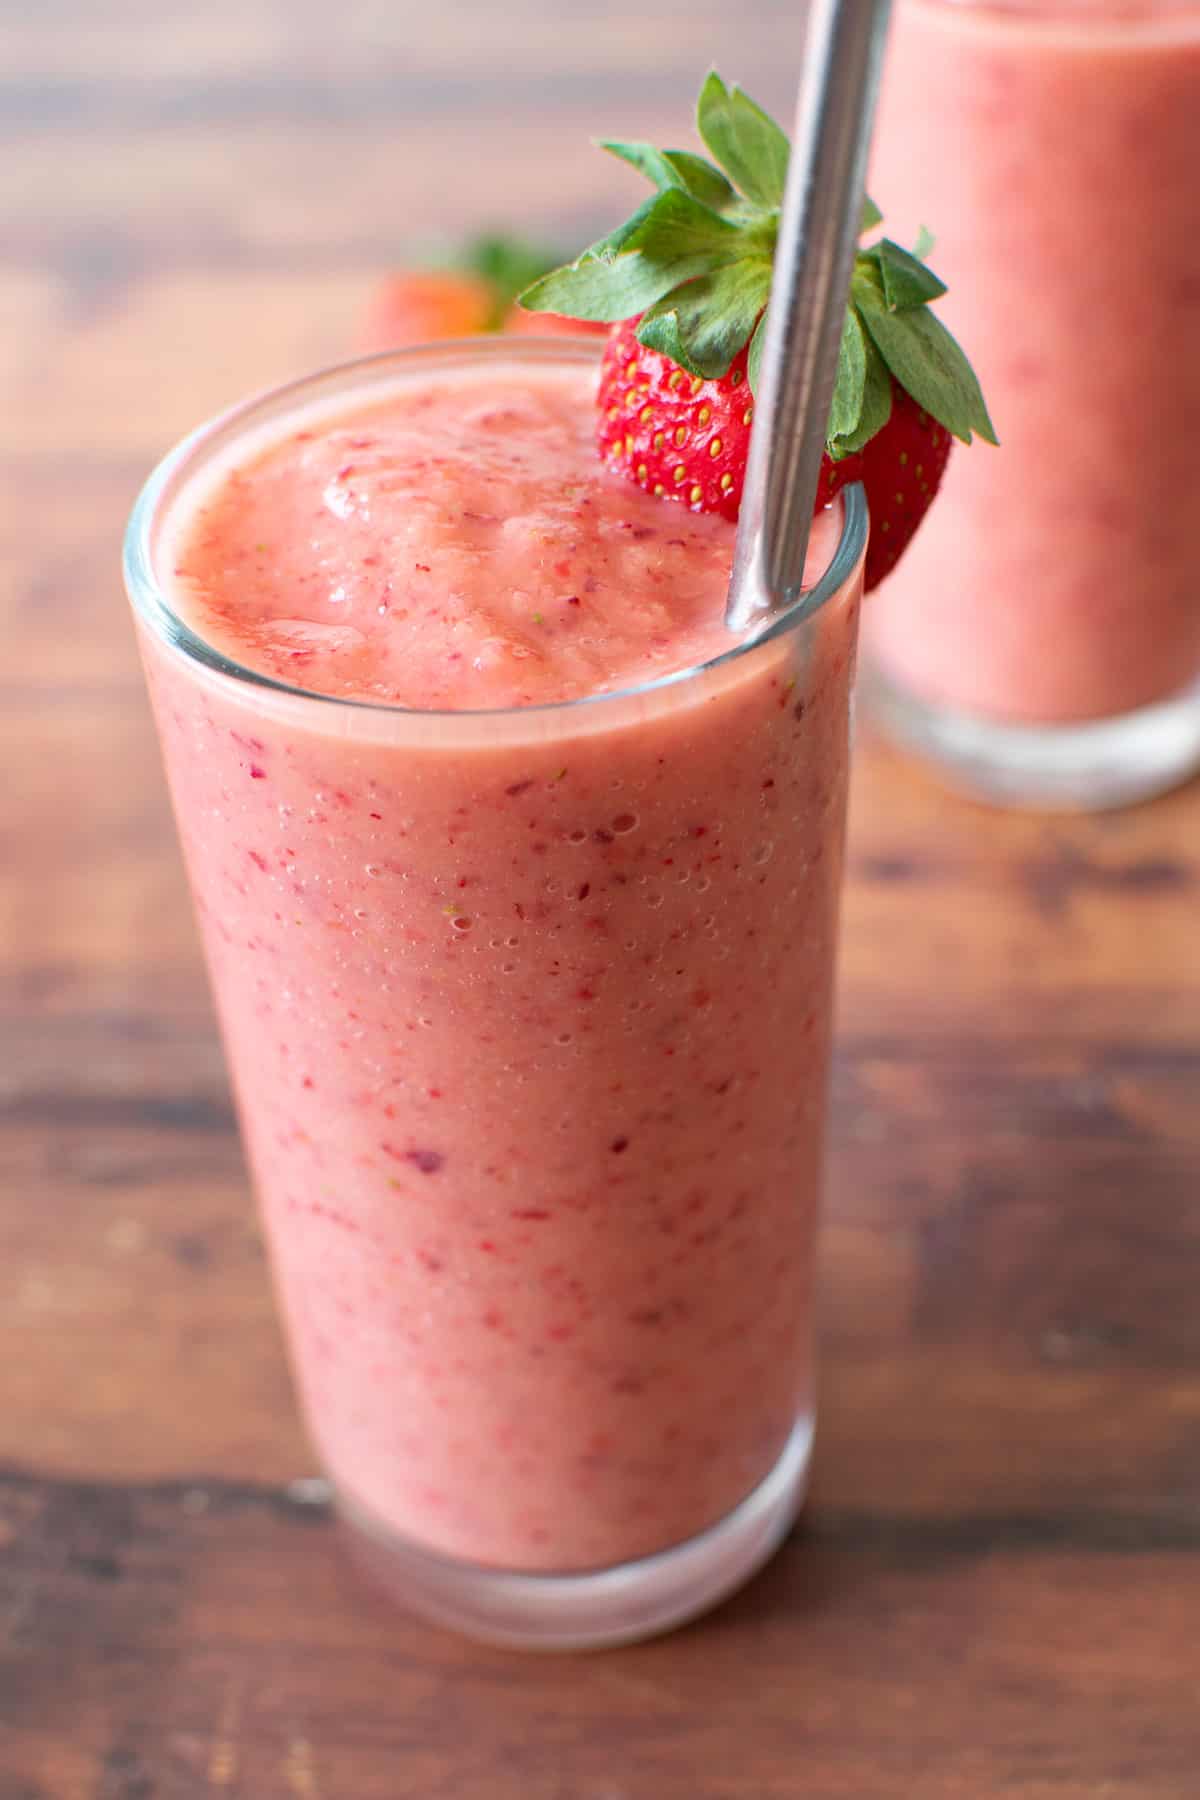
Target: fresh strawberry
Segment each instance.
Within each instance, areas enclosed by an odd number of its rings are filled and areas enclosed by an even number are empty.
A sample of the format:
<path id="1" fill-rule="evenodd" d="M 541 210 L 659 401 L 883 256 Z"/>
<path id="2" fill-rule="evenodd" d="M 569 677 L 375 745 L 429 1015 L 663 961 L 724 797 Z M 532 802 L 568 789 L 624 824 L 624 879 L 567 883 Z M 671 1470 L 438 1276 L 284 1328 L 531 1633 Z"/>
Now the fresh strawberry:
<path id="1" fill-rule="evenodd" d="M 638 339 L 639 318 L 612 327 L 602 358 L 598 389 L 598 446 L 610 465 L 656 495 L 677 498 L 694 511 L 716 512 L 736 521 L 743 489 L 754 405 L 747 374 L 747 350 L 740 351 L 723 377 L 711 379 L 689 374 L 662 352 L 645 348 Z M 858 479 L 855 457 L 836 464 L 827 455 L 822 466 L 818 506 L 827 504 L 847 479 Z"/>
<path id="2" fill-rule="evenodd" d="M 862 481 L 866 490 L 872 522 L 865 566 L 865 586 L 870 591 L 892 571 L 913 536 L 939 488 L 953 443 L 950 433 L 925 412 L 905 389 L 894 383 L 891 413 L 887 424 L 854 456 L 831 466 L 827 455 L 822 472 L 829 470 L 841 476 L 840 486 L 849 481 Z"/>
<path id="3" fill-rule="evenodd" d="M 742 490 L 770 296 L 772 269 L 790 148 L 783 131 L 738 87 L 728 88 L 714 71 L 704 83 L 697 110 L 698 131 L 713 160 L 689 152 L 663 151 L 643 142 L 603 145 L 652 180 L 657 192 L 621 227 L 570 264 L 539 279 L 520 297 L 526 308 L 615 324 L 604 355 L 598 393 L 598 446 L 612 468 L 648 490 L 696 509 L 736 518 Z M 929 308 L 946 288 L 922 261 L 930 246 L 925 237 L 913 253 L 882 237 L 859 250 L 853 272 L 817 500 L 820 507 L 852 480 L 865 483 L 873 524 L 866 585 L 873 586 L 893 568 L 937 490 L 953 438 L 996 440 L 977 381 L 961 349 Z M 877 207 L 864 202 L 863 234 L 882 223 Z"/>
<path id="4" fill-rule="evenodd" d="M 461 270 L 406 270 L 388 276 L 371 297 L 360 335 L 361 348 L 368 352 L 476 334 L 490 329 L 495 303 L 490 285 L 480 276 Z"/>
<path id="5" fill-rule="evenodd" d="M 636 318 L 613 327 L 600 365 L 598 445 L 609 465 L 656 495 L 679 498 L 693 511 L 718 512 L 736 521 L 743 489 L 754 404 L 746 375 L 747 351 L 740 351 L 724 377 L 707 380 L 688 374 L 667 357 L 638 343 Z M 862 449 L 835 460 L 827 451 L 822 461 L 816 506 L 826 506 L 842 487 L 861 480 L 867 491 L 873 527 L 864 571 L 867 589 L 875 587 L 895 566 L 936 494 L 950 453 L 951 437 L 903 388 L 893 382 L 890 417 Z"/>
<path id="6" fill-rule="evenodd" d="M 516 238 L 494 235 L 472 241 L 446 265 L 396 271 L 379 284 L 371 298 L 358 340 L 363 351 L 380 351 L 412 344 L 498 331 L 575 334 L 601 332 L 606 328 L 566 318 L 537 318 L 514 305 L 515 294 L 559 260 L 553 255 Z"/>
<path id="7" fill-rule="evenodd" d="M 613 327 L 603 354 L 597 392 L 599 449 L 610 465 L 656 495 L 677 498 L 693 510 L 717 512 L 736 520 L 741 499 L 754 402 L 746 375 L 746 351 L 741 351 L 720 380 L 689 373 L 664 353 L 644 347 L 637 335 L 640 319 L 634 318 Z"/>

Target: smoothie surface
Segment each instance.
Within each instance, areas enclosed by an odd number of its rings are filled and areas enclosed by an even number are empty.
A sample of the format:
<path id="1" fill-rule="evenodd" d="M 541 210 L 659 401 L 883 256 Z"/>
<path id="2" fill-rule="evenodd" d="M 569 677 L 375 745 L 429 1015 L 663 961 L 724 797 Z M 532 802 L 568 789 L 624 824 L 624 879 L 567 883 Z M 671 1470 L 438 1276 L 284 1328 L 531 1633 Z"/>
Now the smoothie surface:
<path id="1" fill-rule="evenodd" d="M 409 376 L 369 403 L 296 414 L 183 503 L 165 555 L 171 602 L 197 633 L 237 662 L 288 684 L 338 697 L 432 709 L 486 709 L 554 702 L 622 689 L 710 660 L 733 647 L 722 621 L 734 539 L 734 526 L 648 494 L 604 470 L 594 444 L 594 371 L 588 367 L 549 369 L 514 364 Z M 829 561 L 837 512 L 818 518 L 811 555 L 815 573 Z"/>

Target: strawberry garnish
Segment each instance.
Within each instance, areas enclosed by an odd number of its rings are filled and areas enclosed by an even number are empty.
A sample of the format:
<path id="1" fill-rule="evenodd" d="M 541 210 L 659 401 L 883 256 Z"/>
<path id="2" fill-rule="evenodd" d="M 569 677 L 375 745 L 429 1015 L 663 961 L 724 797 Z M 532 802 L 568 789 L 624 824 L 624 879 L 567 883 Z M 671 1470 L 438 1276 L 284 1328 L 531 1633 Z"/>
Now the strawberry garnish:
<path id="1" fill-rule="evenodd" d="M 734 519 L 741 499 L 790 145 L 781 128 L 738 87 L 728 88 L 714 71 L 704 83 L 697 109 L 698 132 L 711 158 L 637 142 L 602 145 L 651 179 L 657 192 L 618 229 L 568 265 L 539 278 L 520 298 L 526 308 L 616 325 L 605 351 L 598 392 L 598 445 L 610 467 L 655 495 Z M 953 438 L 996 440 L 979 385 L 960 347 L 929 307 L 947 290 L 924 262 L 929 240 L 910 252 L 884 236 L 859 249 L 852 278 L 817 502 L 824 505 L 849 481 L 865 482 L 873 523 L 866 582 L 871 587 L 893 568 L 937 490 Z M 863 210 L 864 237 L 883 222 L 869 199 Z"/>
<path id="2" fill-rule="evenodd" d="M 722 378 L 709 380 L 690 372 L 660 351 L 645 348 L 637 337 L 639 318 L 614 326 L 604 351 L 597 392 L 599 449 L 610 465 L 656 495 L 677 498 L 693 510 L 720 513 L 733 520 L 737 517 L 744 480 L 754 400 L 746 374 L 747 352 L 741 351 Z"/>
<path id="3" fill-rule="evenodd" d="M 873 589 L 892 571 L 914 534 L 938 490 L 951 451 L 952 435 L 922 409 L 905 389 L 893 383 L 892 408 L 888 422 L 856 455 L 832 464 L 827 454 L 822 466 L 822 480 L 833 479 L 837 486 L 860 480 L 868 493 L 871 527 L 865 566 L 865 587 Z"/>

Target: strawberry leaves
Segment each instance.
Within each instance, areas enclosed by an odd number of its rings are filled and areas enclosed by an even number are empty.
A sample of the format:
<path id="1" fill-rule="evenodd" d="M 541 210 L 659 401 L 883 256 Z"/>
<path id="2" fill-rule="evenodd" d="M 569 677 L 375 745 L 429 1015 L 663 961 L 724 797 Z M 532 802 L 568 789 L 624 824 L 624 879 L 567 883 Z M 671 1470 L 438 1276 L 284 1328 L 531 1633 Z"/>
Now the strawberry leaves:
<path id="1" fill-rule="evenodd" d="M 759 258 L 728 265 L 687 284 L 659 301 L 645 313 L 637 334 L 642 345 L 662 351 L 691 374 L 713 379 L 725 375 L 762 315 L 770 294 L 771 261 Z"/>
<path id="2" fill-rule="evenodd" d="M 625 142 L 602 140 L 599 146 L 637 169 L 661 191 L 674 186 L 681 188 L 702 204 L 719 212 L 737 202 L 736 192 L 727 179 L 704 158 L 686 151 L 663 151 L 645 142 Z"/>
<path id="3" fill-rule="evenodd" d="M 840 345 L 827 435 L 829 441 L 834 444 L 856 431 L 864 405 L 869 343 L 857 311 L 847 308 Z"/>
<path id="4" fill-rule="evenodd" d="M 748 356 L 747 374 L 752 393 L 758 395 L 769 311 L 769 305 L 762 313 L 750 342 Z"/>
<path id="5" fill-rule="evenodd" d="M 852 306 L 847 308 L 836 373 L 835 384 L 827 435 L 827 449 L 835 462 L 857 452 L 888 422 L 892 408 L 892 385 L 888 370 L 857 309 Z"/>
<path id="6" fill-rule="evenodd" d="M 975 433 L 994 445 L 998 442 L 976 377 L 962 349 L 929 308 L 928 301 L 946 292 L 944 285 L 917 258 L 886 239 L 858 255 L 852 277 L 850 304 L 891 376 L 938 422 L 964 443 L 971 443 Z"/>
<path id="7" fill-rule="evenodd" d="M 601 146 L 652 181 L 657 191 L 625 224 L 589 248 L 575 263 L 541 278 L 520 297 L 531 311 L 550 311 L 588 320 L 613 322 L 644 313 L 637 336 L 644 346 L 660 349 L 693 375 L 721 377 L 755 334 L 767 302 L 789 152 L 788 139 L 771 118 L 737 86 L 728 87 L 714 71 L 705 82 L 696 111 L 699 133 L 714 162 L 691 151 L 663 150 L 642 141 L 605 140 Z M 763 341 L 759 331 L 751 367 L 756 379 Z"/>
<path id="8" fill-rule="evenodd" d="M 662 150 L 643 141 L 605 141 L 601 147 L 638 170 L 657 190 L 622 226 L 590 247 L 577 261 L 540 278 L 520 298 L 524 307 L 603 323 L 636 319 L 636 342 L 668 357 L 695 378 L 721 380 L 748 345 L 747 373 L 752 391 L 758 393 L 772 268 L 790 152 L 786 134 L 750 97 L 712 71 L 703 84 L 696 111 L 699 135 L 712 160 L 690 151 Z M 924 262 L 933 241 L 924 230 L 913 252 L 885 237 L 865 245 L 856 256 L 826 442 L 835 461 L 858 452 L 887 425 L 893 409 L 894 382 L 951 434 L 969 443 L 975 435 L 997 442 L 977 380 L 961 349 L 929 308 L 947 289 Z M 859 233 L 868 238 L 883 222 L 878 206 L 864 196 Z"/>
<path id="9" fill-rule="evenodd" d="M 893 376 L 915 400 L 953 435 L 969 445 L 975 432 L 994 446 L 998 441 L 978 382 L 960 346 L 938 319 L 923 307 L 894 312 L 878 307 L 873 299 L 863 311 L 867 329 Z"/>
<path id="10" fill-rule="evenodd" d="M 714 69 L 706 78 L 697 105 L 697 130 L 707 149 L 748 200 L 762 208 L 777 209 L 782 203 L 790 153 L 789 140 L 773 119 L 736 85 L 729 89 Z"/>
<path id="11" fill-rule="evenodd" d="M 614 322 L 644 311 L 678 287 L 737 261 L 740 231 L 679 186 L 673 184 L 659 192 L 613 234 L 587 249 L 577 261 L 543 277 L 526 290 L 520 301 L 528 310 L 553 312 L 586 320 Z"/>
<path id="12" fill-rule="evenodd" d="M 879 270 L 886 304 L 891 311 L 923 305 L 937 299 L 947 291 L 945 284 L 915 256 L 885 237 L 866 254 L 866 259 L 874 261 Z"/>
<path id="13" fill-rule="evenodd" d="M 858 406 L 857 413 L 848 407 L 837 420 L 841 429 L 835 431 L 832 416 L 827 439 L 827 447 L 835 462 L 858 452 L 889 422 L 893 405 L 893 383 L 888 368 L 873 341 L 856 319 L 863 340 L 864 356 L 861 385 L 856 391 Z"/>
<path id="14" fill-rule="evenodd" d="M 860 219 L 859 236 L 863 237 L 880 225 L 883 219 L 883 214 L 869 195 L 864 195 Z"/>

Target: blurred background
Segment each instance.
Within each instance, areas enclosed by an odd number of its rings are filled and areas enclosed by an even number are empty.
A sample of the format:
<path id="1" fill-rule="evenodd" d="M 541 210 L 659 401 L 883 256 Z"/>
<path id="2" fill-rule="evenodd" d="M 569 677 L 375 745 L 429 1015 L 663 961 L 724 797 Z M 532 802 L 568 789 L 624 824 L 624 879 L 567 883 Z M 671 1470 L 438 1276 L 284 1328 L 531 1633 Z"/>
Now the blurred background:
<path id="1" fill-rule="evenodd" d="M 1194 794 L 1133 812 L 1073 820 L 994 814 L 955 799 L 868 738 L 855 765 L 823 1303 L 827 1360 L 813 1522 L 763 1579 L 720 1615 L 675 1640 L 587 1665 L 517 1663 L 413 1627 L 344 1569 L 295 1415 L 119 578 L 119 535 L 141 479 L 180 433 L 244 394 L 353 351 L 375 283 L 416 248 L 510 227 L 572 250 L 625 211 L 639 178 L 589 145 L 597 134 L 683 141 L 702 74 L 713 63 L 786 120 L 797 75 L 801 9 L 769 0 L 614 0 L 602 7 L 542 1 L 282 0 L 0 0 L 0 1462 L 0 1793 L 4 1800 L 184 1800 L 218 1791 L 253 1800 L 757 1800 L 844 1795 L 1182 1796 L 1195 1790 L 1200 1461 L 1200 975 Z"/>
<path id="2" fill-rule="evenodd" d="M 709 1 L 593 7 L 462 0 L 443 6 L 356 0 L 329 9 L 305 0 L 216 0 L 202 8 L 128 0 L 51 0 L 29 8 L 10 1 L 0 11 L 5 136 L 11 149 L 0 177 L 7 267 L 4 301 L 5 416 L 26 421 L 21 444 L 82 452 L 102 441 L 145 460 L 215 408 L 351 347 L 372 280 L 407 251 L 491 227 L 524 228 L 568 250 L 579 247 L 638 191 L 640 179 L 591 147 L 598 134 L 670 140 L 689 122 L 703 72 L 713 63 L 787 118 L 793 101 L 802 12 L 771 0 L 731 8 Z"/>

